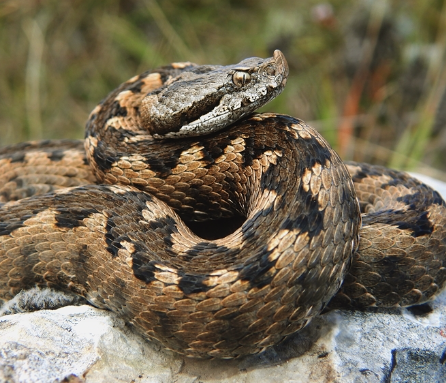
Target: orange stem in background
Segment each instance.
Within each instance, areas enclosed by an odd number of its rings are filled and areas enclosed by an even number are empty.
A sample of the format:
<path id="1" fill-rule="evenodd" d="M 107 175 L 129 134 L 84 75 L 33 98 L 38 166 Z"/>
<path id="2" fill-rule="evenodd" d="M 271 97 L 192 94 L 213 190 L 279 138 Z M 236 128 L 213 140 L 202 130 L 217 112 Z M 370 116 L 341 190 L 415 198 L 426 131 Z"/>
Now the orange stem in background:
<path id="1" fill-rule="evenodd" d="M 338 150 L 341 158 L 345 157 L 354 129 L 354 123 L 353 118 L 350 117 L 357 115 L 359 110 L 359 105 L 366 79 L 365 71 L 358 71 L 353 80 L 345 101 L 340 124 L 338 130 Z"/>
<path id="2" fill-rule="evenodd" d="M 391 64 L 386 62 L 379 66 L 375 71 L 371 72 L 367 70 L 358 70 L 353 80 L 345 101 L 338 133 L 338 150 L 341 157 L 345 157 L 353 134 L 354 134 L 354 123 L 355 119 L 351 117 L 359 114 L 360 103 L 366 82 L 368 79 L 370 86 L 368 96 L 372 103 L 376 103 L 381 102 L 384 96 L 382 89 L 383 90 L 391 70 Z"/>

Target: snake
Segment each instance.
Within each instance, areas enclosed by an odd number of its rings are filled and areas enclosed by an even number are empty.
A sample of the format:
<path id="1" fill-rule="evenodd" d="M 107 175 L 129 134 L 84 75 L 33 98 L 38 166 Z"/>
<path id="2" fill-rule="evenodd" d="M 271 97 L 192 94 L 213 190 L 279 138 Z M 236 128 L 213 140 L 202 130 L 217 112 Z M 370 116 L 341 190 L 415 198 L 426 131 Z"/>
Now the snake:
<path id="1" fill-rule="evenodd" d="M 375 165 L 342 161 L 324 138 L 302 120 L 278 113 L 255 113 L 284 89 L 290 71 L 283 52 L 276 50 L 271 58 L 248 58 L 235 65 L 198 65 L 188 62 L 175 63 L 132 77 L 109 94 L 89 115 L 84 140 L 49 140 L 21 143 L 0 149 L 0 297 L 5 303 L 21 291 L 37 286 L 75 293 L 96 307 L 112 311 L 150 341 L 188 357 L 229 359 L 265 351 L 305 327 L 314 317 L 331 308 L 404 307 L 429 301 L 443 288 L 446 278 L 446 206 L 439 193 L 405 173 Z"/>

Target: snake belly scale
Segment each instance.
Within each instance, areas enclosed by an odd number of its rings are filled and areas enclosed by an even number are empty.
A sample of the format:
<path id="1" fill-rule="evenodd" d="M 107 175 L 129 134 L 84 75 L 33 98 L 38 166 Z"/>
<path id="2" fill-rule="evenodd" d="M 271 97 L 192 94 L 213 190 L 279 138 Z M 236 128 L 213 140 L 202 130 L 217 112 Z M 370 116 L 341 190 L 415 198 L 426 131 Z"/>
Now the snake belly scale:
<path id="1" fill-rule="evenodd" d="M 97 307 L 112 310 L 148 338 L 172 350 L 193 357 L 232 358 L 261 351 L 301 329 L 325 308 L 409 305 L 428 301 L 441 289 L 446 278 L 445 204 L 438 193 L 403 173 L 371 165 L 343 162 L 316 131 L 298 119 L 272 113 L 250 114 L 283 90 L 289 70 L 282 52 L 276 51 L 270 59 L 251 58 L 227 67 L 178 63 L 136 76 L 120 86 L 93 110 L 87 123 L 84 152 L 82 141 L 49 141 L 21 144 L 0 150 L 0 295 L 5 300 L 34 285 L 76 292 Z M 243 216 L 245 221 L 225 238 L 203 239 L 193 233 L 185 222 L 211 220 Z"/>

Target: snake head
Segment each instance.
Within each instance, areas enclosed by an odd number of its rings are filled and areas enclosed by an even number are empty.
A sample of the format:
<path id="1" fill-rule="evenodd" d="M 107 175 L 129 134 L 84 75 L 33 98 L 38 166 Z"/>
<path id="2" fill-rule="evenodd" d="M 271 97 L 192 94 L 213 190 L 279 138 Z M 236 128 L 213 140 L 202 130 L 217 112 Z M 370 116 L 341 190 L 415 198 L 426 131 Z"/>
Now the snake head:
<path id="1" fill-rule="evenodd" d="M 288 64 L 282 52 L 276 49 L 272 58 L 263 59 L 255 57 L 246 59 L 235 65 L 221 66 L 208 65 L 189 67 L 175 77 L 168 79 L 163 86 L 147 94 L 142 101 L 140 111 L 144 127 L 157 139 L 172 138 L 206 135 L 222 129 L 254 111 L 276 97 L 284 88 L 289 72 Z"/>

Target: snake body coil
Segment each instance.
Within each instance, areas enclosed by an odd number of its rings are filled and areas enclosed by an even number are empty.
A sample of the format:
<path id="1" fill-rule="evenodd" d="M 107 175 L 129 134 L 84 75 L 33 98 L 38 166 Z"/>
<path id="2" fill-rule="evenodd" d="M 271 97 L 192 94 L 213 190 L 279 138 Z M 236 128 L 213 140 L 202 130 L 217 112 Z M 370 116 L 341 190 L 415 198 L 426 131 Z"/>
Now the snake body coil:
<path id="1" fill-rule="evenodd" d="M 446 206 L 438 193 L 403 173 L 364 164 L 344 164 L 318 133 L 296 118 L 273 114 L 258 114 L 239 120 L 282 91 L 289 71 L 284 56 L 277 50 L 271 59 L 251 58 L 229 67 L 199 66 L 188 63 L 175 64 L 136 77 L 123 84 L 92 111 L 87 126 L 84 153 L 81 141 L 49 141 L 18 145 L 0 150 L 0 296 L 6 301 L 22 290 L 37 285 L 72 291 L 86 298 L 93 305 L 114 311 L 148 338 L 187 356 L 231 358 L 261 351 L 302 328 L 328 305 L 335 307 L 395 306 L 421 303 L 435 296 L 446 280 Z M 193 233 L 184 222 L 221 219 L 244 216 L 241 226 L 222 238 L 204 239 Z"/>

